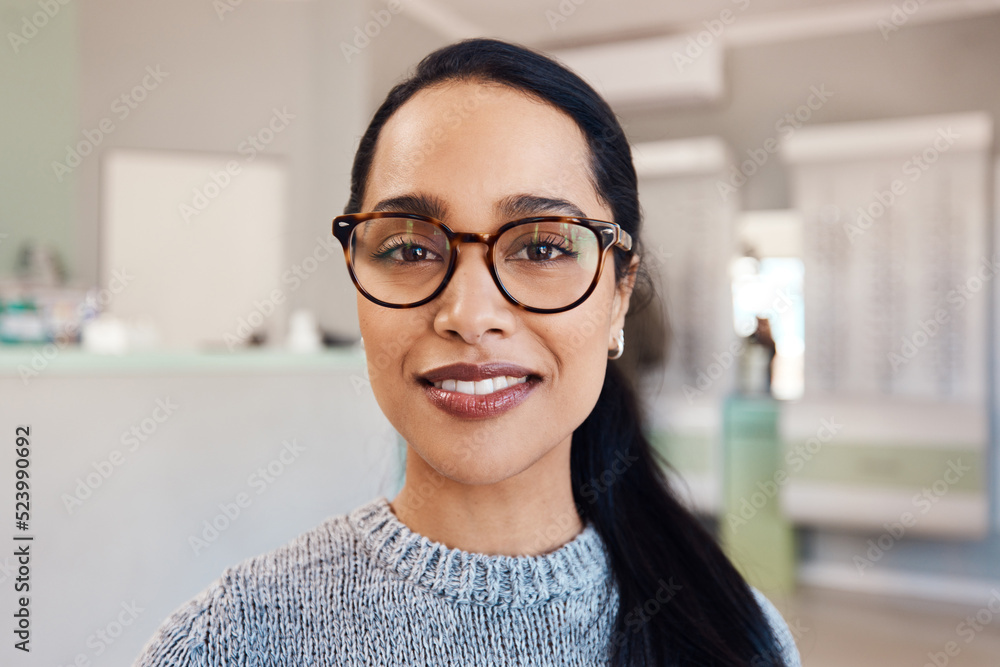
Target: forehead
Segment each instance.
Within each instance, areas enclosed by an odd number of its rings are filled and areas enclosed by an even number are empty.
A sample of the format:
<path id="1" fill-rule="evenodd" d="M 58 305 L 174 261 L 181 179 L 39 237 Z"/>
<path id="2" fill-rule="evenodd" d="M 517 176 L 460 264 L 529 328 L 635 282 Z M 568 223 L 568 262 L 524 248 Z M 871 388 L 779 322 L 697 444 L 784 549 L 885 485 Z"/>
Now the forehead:
<path id="1" fill-rule="evenodd" d="M 516 192 L 573 200 L 590 218 L 605 215 L 592 183 L 589 150 L 585 136 L 570 116 L 548 103 L 507 86 L 477 82 L 449 82 L 422 89 L 398 109 L 382 128 L 366 187 L 365 210 L 380 198 L 417 192 L 438 197 L 466 213 L 491 205 Z"/>

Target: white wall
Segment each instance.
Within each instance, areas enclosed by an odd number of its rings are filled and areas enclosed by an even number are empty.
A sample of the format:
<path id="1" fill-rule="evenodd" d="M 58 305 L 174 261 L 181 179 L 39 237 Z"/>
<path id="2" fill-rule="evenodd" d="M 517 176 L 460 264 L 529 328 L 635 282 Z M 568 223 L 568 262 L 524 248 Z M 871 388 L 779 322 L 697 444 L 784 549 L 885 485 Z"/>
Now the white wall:
<path id="1" fill-rule="evenodd" d="M 52 18 L 43 13 L 38 18 L 39 6 L 35 0 L 5 0 L 0 5 L 0 33 L 3 37 L 3 46 L 0 50 L 0 235 L 0 278 L 12 273 L 19 250 L 25 241 L 41 242 L 52 247 L 68 265 L 69 272 L 75 270 L 74 243 L 76 239 L 75 181 L 72 174 L 59 180 L 53 172 L 51 161 L 64 159 L 67 144 L 79 140 L 77 125 L 78 63 L 76 32 L 78 2 L 59 6 Z M 36 19 L 41 28 L 30 21 Z"/>
<path id="2" fill-rule="evenodd" d="M 260 154 L 285 160 L 289 171 L 287 267 L 300 264 L 316 250 L 319 237 L 330 238 L 332 217 L 340 213 L 348 196 L 350 165 L 363 122 L 366 73 L 363 61 L 347 62 L 339 46 L 362 21 L 361 0 L 325 0 L 313 2 L 244 1 L 220 16 L 214 7 L 225 4 L 189 0 L 162 3 L 97 0 L 79 6 L 80 82 L 80 130 L 97 128 L 102 119 L 109 117 L 116 127 L 102 142 L 101 150 L 118 147 L 198 151 L 220 154 L 220 166 L 237 153 L 243 141 L 267 127 L 275 108 L 296 116 Z M 295 289 L 286 289 L 289 309 L 302 304 L 318 311 L 322 326 L 352 333 L 356 330 L 355 295 L 340 253 L 320 252 L 319 268 Z M 88 285 L 98 278 L 99 190 L 99 157 L 92 155 L 79 167 L 78 280 Z M 148 65 L 167 74 L 125 118 L 115 100 L 142 82 Z"/>
<path id="3" fill-rule="evenodd" d="M 392 499 L 397 489 L 399 455 L 397 439 L 364 380 L 364 362 L 359 354 L 333 353 L 310 359 L 266 356 L 257 361 L 226 354 L 209 368 L 203 358 L 178 356 L 172 364 L 155 355 L 124 359 L 110 369 L 80 353 L 64 352 L 25 384 L 11 363 L 0 361 L 0 394 L 5 398 L 0 425 L 12 446 L 15 425 L 31 426 L 31 578 L 32 648 L 29 661 L 8 661 L 15 651 L 5 645 L 3 664 L 71 665 L 81 653 L 96 667 L 128 665 L 166 616 L 217 578 L 225 567 L 284 544 L 329 517 L 347 512 L 380 494 Z M 9 619 L 14 610 L 12 551 L 0 555 L 0 614 Z M 97 631 L 107 628 L 111 635 L 123 603 L 143 609 L 108 645 Z M 0 456 L 0 474 L 9 493 L 13 493 L 14 455 Z M 230 509 L 241 492 L 248 500 L 233 519 L 221 515 L 220 503 Z M 221 528 L 217 537 L 205 532 L 207 521 Z M 297 450 L 281 455 L 286 441 L 293 441 Z M 205 541 L 205 547 L 191 542 L 194 535 Z M 256 471 L 271 469 L 267 478 Z"/>

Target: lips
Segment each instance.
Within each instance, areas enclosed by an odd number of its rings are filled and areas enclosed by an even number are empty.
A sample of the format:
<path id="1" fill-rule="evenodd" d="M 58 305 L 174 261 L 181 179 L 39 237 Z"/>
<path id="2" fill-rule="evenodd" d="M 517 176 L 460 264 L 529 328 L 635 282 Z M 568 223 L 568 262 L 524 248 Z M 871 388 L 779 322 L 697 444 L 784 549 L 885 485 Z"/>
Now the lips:
<path id="1" fill-rule="evenodd" d="M 461 363 L 436 368 L 420 376 L 426 394 L 431 403 L 453 416 L 466 419 L 484 419 L 498 416 L 512 409 L 524 401 L 542 379 L 529 369 L 510 363 L 468 364 Z"/>

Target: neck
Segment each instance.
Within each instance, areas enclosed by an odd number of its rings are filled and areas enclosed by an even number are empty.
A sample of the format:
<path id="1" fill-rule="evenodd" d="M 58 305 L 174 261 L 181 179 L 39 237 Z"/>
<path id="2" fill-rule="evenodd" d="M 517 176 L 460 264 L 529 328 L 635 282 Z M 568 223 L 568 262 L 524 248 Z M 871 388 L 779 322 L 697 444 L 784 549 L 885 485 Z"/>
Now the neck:
<path id="1" fill-rule="evenodd" d="M 389 505 L 399 520 L 413 531 L 450 548 L 491 555 L 532 556 L 548 553 L 571 541 L 583 528 L 573 498 L 570 474 L 570 437 L 523 472 L 494 484 L 474 485 L 458 482 L 442 475 L 428 465 L 408 444 L 404 487 Z"/>

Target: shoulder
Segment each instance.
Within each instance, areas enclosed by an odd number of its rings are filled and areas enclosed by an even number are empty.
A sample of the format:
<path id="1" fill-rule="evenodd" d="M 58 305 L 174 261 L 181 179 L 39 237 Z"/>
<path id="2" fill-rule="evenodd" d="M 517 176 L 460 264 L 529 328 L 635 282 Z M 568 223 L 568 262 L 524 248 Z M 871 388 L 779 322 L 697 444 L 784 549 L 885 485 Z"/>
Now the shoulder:
<path id="1" fill-rule="evenodd" d="M 318 569 L 338 568 L 346 563 L 356 551 L 356 540 L 346 514 L 342 514 L 327 519 L 313 528 L 299 535 L 289 542 L 265 553 L 248 558 L 225 570 L 221 579 L 231 586 L 253 581 L 275 583 L 295 581 Z"/>
<path id="2" fill-rule="evenodd" d="M 189 667 L 206 664 L 205 641 L 212 631 L 215 621 L 213 610 L 218 609 L 226 593 L 219 580 L 216 580 L 196 596 L 179 607 L 165 619 L 145 646 L 134 663 L 134 667 L 158 667 L 170 665 Z"/>
<path id="3" fill-rule="evenodd" d="M 197 595 L 180 606 L 162 622 L 135 662 L 133 667 L 190 666 L 208 664 L 210 647 L 228 642 L 227 637 L 243 634 L 247 621 L 261 622 L 257 614 L 268 609 L 272 600 L 294 598 L 300 594 L 310 598 L 308 588 L 317 581 L 328 581 L 349 568 L 359 549 L 347 513 L 330 518 L 278 548 L 247 559 L 225 569 L 219 577 Z"/>
<path id="4" fill-rule="evenodd" d="M 788 625 L 778 610 L 770 600 L 756 588 L 750 587 L 774 634 L 781 646 L 782 654 L 786 667 L 801 667 L 801 658 L 795 643 L 794 637 Z"/>

